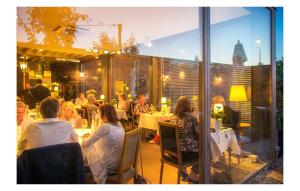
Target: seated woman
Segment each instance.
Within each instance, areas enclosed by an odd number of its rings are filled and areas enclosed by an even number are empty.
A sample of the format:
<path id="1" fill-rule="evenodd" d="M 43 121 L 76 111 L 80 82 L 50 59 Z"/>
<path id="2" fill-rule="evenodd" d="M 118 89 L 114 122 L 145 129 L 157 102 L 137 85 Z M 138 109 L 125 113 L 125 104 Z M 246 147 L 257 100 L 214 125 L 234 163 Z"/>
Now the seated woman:
<path id="1" fill-rule="evenodd" d="M 81 126 L 82 119 L 81 118 L 77 113 L 77 111 L 73 103 L 71 102 L 65 102 L 62 106 L 62 114 L 60 118 L 60 119 L 65 120 L 71 124 L 73 128 L 80 128 Z"/>
<path id="2" fill-rule="evenodd" d="M 119 122 L 115 108 L 109 104 L 105 104 L 100 107 L 102 124 L 90 135 L 87 134 L 83 136 L 83 140 L 81 145 L 86 156 L 89 165 L 94 177 L 94 181 L 97 183 L 105 183 L 107 174 L 117 173 L 119 166 L 121 155 L 125 134 L 124 130 Z"/>
<path id="3" fill-rule="evenodd" d="M 125 96 L 126 95 L 122 94 L 118 96 L 118 108 L 117 106 L 118 109 L 128 111 L 128 104 L 125 98 Z"/>
<path id="4" fill-rule="evenodd" d="M 199 158 L 199 124 L 197 118 L 192 114 L 192 110 L 191 103 L 187 97 L 183 96 L 182 95 L 179 99 L 174 111 L 174 115 L 175 115 L 172 119 L 173 123 L 174 123 L 179 127 L 180 144 L 183 158 L 188 160 L 190 159 Z M 188 176 L 188 180 L 195 181 L 195 182 L 199 181 L 199 164 L 197 164 L 192 166 L 191 172 Z M 183 172 L 182 171 L 183 177 L 187 176 L 186 172 L 187 171 Z"/>

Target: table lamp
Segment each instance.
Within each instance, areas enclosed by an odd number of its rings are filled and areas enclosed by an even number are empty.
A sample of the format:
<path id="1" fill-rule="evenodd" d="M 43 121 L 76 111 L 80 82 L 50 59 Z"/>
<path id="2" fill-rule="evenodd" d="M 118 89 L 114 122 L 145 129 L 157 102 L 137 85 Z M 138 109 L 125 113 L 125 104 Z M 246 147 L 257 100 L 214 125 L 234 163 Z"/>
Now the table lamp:
<path id="1" fill-rule="evenodd" d="M 167 101 L 166 97 L 162 97 L 161 100 L 161 109 L 162 113 L 166 113 L 166 109 L 167 105 L 166 103 Z"/>
<path id="2" fill-rule="evenodd" d="M 101 96 L 100 94 L 100 100 L 104 100 L 105 98 L 106 97 L 102 94 Z"/>
<path id="3" fill-rule="evenodd" d="M 229 101 L 233 102 L 237 102 L 236 106 L 236 110 L 237 108 L 238 110 L 239 102 L 243 101 L 247 101 L 247 98 L 245 89 L 244 85 L 232 85 L 230 89 L 230 94 Z"/>

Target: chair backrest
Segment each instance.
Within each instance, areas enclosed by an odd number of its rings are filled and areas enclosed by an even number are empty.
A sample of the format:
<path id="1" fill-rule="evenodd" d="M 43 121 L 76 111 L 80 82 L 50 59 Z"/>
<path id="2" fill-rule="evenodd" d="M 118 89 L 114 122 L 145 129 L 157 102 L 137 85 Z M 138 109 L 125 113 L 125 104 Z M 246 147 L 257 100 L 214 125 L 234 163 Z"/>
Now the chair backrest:
<path id="1" fill-rule="evenodd" d="M 225 116 L 223 120 L 223 124 L 225 125 L 229 125 L 231 128 L 235 129 L 239 128 L 239 125 L 241 121 L 241 113 L 240 111 L 236 111 L 232 109 L 232 108 L 228 106 L 224 106 L 224 112 Z"/>
<path id="2" fill-rule="evenodd" d="M 85 173 L 83 159 L 81 149 L 79 143 L 68 143 L 64 144 L 54 145 L 32 149 L 25 150 L 17 159 L 17 184 L 66 184 L 85 183 Z"/>
<path id="3" fill-rule="evenodd" d="M 120 176 L 122 176 L 122 173 L 132 167 L 136 167 L 137 158 L 138 154 L 139 142 L 139 130 L 137 129 L 135 129 L 131 131 L 125 133 L 125 135 L 122 152 L 121 154 L 121 158 L 120 162 L 119 171 Z"/>
<path id="4" fill-rule="evenodd" d="M 177 158 L 179 164 L 183 163 L 182 162 L 182 155 L 180 145 L 179 134 L 177 126 L 171 123 L 159 121 L 159 127 L 160 139 L 161 157 L 164 158 L 166 157 L 166 153 L 167 154 L 173 157 Z"/>

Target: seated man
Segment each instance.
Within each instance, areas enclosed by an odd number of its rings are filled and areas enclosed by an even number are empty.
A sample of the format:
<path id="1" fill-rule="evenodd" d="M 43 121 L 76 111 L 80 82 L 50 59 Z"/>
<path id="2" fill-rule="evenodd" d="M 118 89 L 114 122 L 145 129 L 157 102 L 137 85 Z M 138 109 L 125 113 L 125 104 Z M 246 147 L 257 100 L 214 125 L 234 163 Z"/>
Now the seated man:
<path id="1" fill-rule="evenodd" d="M 82 93 L 80 93 L 78 98 L 76 98 L 75 105 L 84 106 L 86 106 L 88 102 L 89 101 L 85 98 L 84 93 L 80 92 Z"/>
<path id="2" fill-rule="evenodd" d="M 25 131 L 29 124 L 33 123 L 34 121 L 31 117 L 27 115 L 27 110 L 26 106 L 24 102 L 19 101 L 18 103 L 17 101 L 17 143 L 21 137 L 21 136 Z"/>
<path id="3" fill-rule="evenodd" d="M 57 118 L 57 116 L 59 109 L 59 104 L 56 98 L 48 97 L 43 100 L 40 104 L 40 112 L 43 118 L 42 120 L 33 123 L 29 125 L 21 136 L 20 140 L 18 144 L 18 154 L 21 154 L 25 149 L 29 149 L 47 146 L 72 142 L 78 142 L 78 138 L 70 123 L 61 120 Z"/>
<path id="4" fill-rule="evenodd" d="M 138 102 L 134 107 L 134 114 L 137 118 L 138 116 L 139 118 L 140 114 L 145 113 L 151 112 L 150 111 L 149 105 L 146 103 L 146 99 L 144 95 L 142 94 L 138 96 Z"/>
<path id="5" fill-rule="evenodd" d="M 219 95 L 220 96 L 215 96 L 213 99 L 213 103 L 212 108 L 214 108 L 214 104 L 221 104 L 223 105 L 224 113 L 225 114 L 223 118 L 222 117 L 222 122 L 223 126 L 232 128 L 234 131 L 238 142 L 240 142 L 240 138 L 239 127 L 241 116 L 240 117 L 240 112 L 238 111 L 233 110 L 232 108 L 226 105 L 225 106 L 225 101 L 224 97 Z M 213 111 L 212 112 L 213 114 Z"/>

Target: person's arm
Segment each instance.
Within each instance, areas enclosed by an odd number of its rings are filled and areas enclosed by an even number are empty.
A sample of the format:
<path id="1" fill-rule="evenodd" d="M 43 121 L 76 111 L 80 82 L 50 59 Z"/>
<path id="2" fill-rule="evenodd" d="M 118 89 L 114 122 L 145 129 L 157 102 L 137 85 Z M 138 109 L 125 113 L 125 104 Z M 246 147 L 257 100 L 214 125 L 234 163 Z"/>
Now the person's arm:
<path id="1" fill-rule="evenodd" d="M 83 138 L 83 140 L 81 145 L 84 149 L 84 147 L 88 147 L 92 145 L 98 140 L 102 137 L 103 137 L 109 133 L 109 127 L 106 125 L 102 126 L 104 127 L 100 127 L 95 131 L 87 138 Z"/>
<path id="2" fill-rule="evenodd" d="M 138 108 L 138 105 L 135 105 L 134 110 L 134 114 L 137 116 L 141 115 L 140 114 L 140 112 Z"/>
<path id="3" fill-rule="evenodd" d="M 80 116 L 79 115 L 76 119 L 76 128 L 80 128 L 82 124 L 82 120 Z"/>
<path id="4" fill-rule="evenodd" d="M 79 142 L 78 136 L 74 129 L 71 127 L 71 139 L 70 137 L 71 142 Z"/>
<path id="5" fill-rule="evenodd" d="M 27 141 L 25 134 L 26 133 L 21 132 L 21 137 L 18 142 L 17 149 L 17 155 L 20 156 L 18 155 L 22 154 L 22 152 L 26 149 Z"/>
<path id="6" fill-rule="evenodd" d="M 193 123 L 192 121 L 193 128 L 192 126 L 194 132 L 198 138 L 199 134 L 199 129 L 200 125 L 196 117 L 193 117 L 192 119 Z"/>

